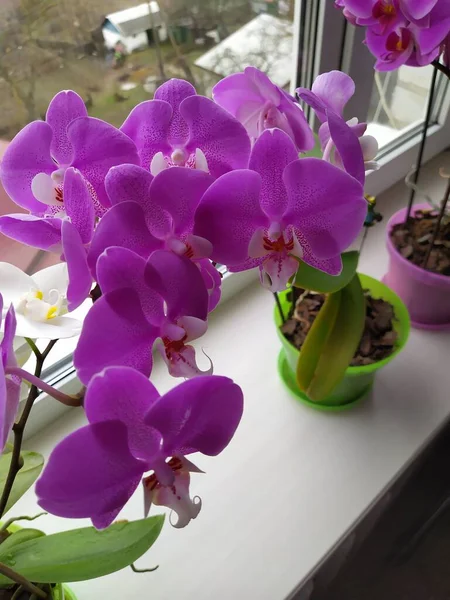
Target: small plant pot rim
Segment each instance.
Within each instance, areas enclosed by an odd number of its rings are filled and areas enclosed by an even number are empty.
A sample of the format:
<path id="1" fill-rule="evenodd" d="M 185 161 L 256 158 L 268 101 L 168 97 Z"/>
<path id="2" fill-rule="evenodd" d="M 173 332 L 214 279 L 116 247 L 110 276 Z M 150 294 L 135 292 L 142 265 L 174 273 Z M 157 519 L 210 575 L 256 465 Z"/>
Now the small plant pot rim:
<path id="1" fill-rule="evenodd" d="M 346 369 L 344 380 L 351 386 L 358 386 L 358 380 L 361 380 L 361 388 L 359 393 L 349 401 L 327 403 L 327 398 L 320 402 L 310 400 L 305 394 L 298 389 L 294 372 L 288 362 L 286 350 L 298 359 L 300 351 L 286 339 L 280 330 L 281 320 L 277 307 L 274 307 L 274 319 L 277 332 L 283 347 L 280 353 L 278 361 L 278 370 L 283 381 L 291 392 L 300 400 L 307 405 L 319 410 L 338 411 L 345 410 L 358 403 L 367 393 L 372 385 L 375 373 L 391 361 L 404 348 L 410 332 L 410 320 L 408 310 L 400 298 L 388 287 L 378 280 L 367 275 L 358 273 L 363 288 L 368 289 L 374 298 L 382 298 L 393 305 L 395 314 L 394 328 L 398 333 L 398 338 L 393 352 L 383 359 L 369 365 L 357 366 L 350 366 Z M 287 292 L 281 292 L 280 296 L 284 297 Z"/>
<path id="2" fill-rule="evenodd" d="M 406 208 L 395 213 L 388 222 L 386 230 L 386 243 L 389 256 L 389 266 L 388 271 L 382 280 L 395 291 L 404 301 L 410 312 L 412 326 L 416 328 L 434 331 L 443 331 L 450 330 L 450 276 L 428 271 L 422 267 L 414 264 L 402 256 L 393 243 L 391 237 L 392 230 L 395 225 L 405 221 L 407 210 Z M 435 210 L 427 202 L 413 206 L 413 214 L 419 210 Z"/>
<path id="3" fill-rule="evenodd" d="M 422 267 L 414 264 L 402 256 L 393 243 L 390 235 L 394 226 L 404 221 L 407 213 L 407 209 L 403 208 L 392 215 L 387 224 L 386 233 L 386 243 L 389 251 L 397 256 L 404 266 L 405 269 L 412 273 L 422 282 L 432 285 L 447 288 L 450 292 L 450 276 L 432 272 L 426 270 Z M 413 215 L 420 210 L 436 210 L 432 206 L 427 203 L 422 203 L 414 206 L 412 211 Z"/>

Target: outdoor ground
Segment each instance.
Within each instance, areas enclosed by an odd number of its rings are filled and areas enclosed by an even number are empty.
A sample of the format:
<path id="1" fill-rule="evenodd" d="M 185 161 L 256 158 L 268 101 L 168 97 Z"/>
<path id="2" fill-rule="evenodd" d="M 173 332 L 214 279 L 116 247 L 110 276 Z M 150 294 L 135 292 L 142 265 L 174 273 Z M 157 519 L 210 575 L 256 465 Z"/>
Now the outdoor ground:
<path id="1" fill-rule="evenodd" d="M 144 89 L 143 85 L 148 77 L 159 78 L 155 48 L 150 47 L 127 56 L 124 66 L 114 70 L 109 60 L 103 58 L 88 56 L 66 59 L 64 67 L 42 75 L 37 83 L 36 98 L 39 115 L 44 116 L 50 99 L 61 89 L 73 89 L 83 97 L 87 103 L 90 115 L 106 120 L 117 126 L 121 125 L 132 108 L 138 103 L 152 98 L 152 93 Z M 25 123 L 25 117 L 19 104 L 13 98 L 4 101 L 9 105 L 0 114 L 0 131 L 8 132 L 2 138 L 12 138 Z M 218 78 L 192 65 L 196 59 L 205 52 L 205 48 L 196 46 L 180 48 L 194 74 L 199 92 L 207 93 Z M 185 78 L 185 73 L 178 63 L 175 52 L 170 44 L 166 43 L 161 45 L 166 78 L 177 77 Z M 121 88 L 125 84 L 136 84 L 134 88 L 126 91 Z"/>

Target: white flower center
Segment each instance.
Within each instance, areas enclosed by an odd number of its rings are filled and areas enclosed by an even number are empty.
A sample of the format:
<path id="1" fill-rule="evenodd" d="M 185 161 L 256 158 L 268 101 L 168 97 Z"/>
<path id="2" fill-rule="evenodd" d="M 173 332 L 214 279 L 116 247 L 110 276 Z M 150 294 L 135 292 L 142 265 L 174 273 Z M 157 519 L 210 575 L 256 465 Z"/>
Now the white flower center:
<path id="1" fill-rule="evenodd" d="M 44 322 L 51 320 L 67 312 L 67 302 L 64 296 L 58 290 L 53 289 L 46 293 L 39 290 L 33 289 L 21 297 L 16 307 L 16 311 L 33 321 Z"/>

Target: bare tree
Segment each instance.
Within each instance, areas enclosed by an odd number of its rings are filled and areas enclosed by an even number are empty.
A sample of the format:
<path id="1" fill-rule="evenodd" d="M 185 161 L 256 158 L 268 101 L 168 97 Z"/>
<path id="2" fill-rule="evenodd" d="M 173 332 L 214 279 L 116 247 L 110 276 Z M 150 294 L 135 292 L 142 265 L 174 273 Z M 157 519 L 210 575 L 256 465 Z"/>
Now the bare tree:
<path id="1" fill-rule="evenodd" d="M 50 67 L 54 68 L 59 59 L 52 53 L 40 47 L 38 41 L 39 37 L 48 25 L 47 16 L 53 7 L 53 0 L 19 0 L 15 5 L 11 7 L 4 20 L 0 34 L 0 78 L 8 87 L 13 98 L 21 104 L 25 111 L 27 121 L 33 120 L 39 117 L 36 106 L 36 83 L 41 73 Z"/>

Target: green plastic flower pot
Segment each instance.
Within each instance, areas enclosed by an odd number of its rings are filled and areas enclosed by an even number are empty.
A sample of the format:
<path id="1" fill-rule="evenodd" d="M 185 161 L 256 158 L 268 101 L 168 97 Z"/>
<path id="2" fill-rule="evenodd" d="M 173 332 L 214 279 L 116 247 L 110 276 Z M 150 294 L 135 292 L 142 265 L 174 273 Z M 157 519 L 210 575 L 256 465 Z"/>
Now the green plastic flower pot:
<path id="1" fill-rule="evenodd" d="M 319 402 L 313 401 L 299 389 L 296 379 L 296 369 L 300 351 L 291 344 L 284 336 L 280 330 L 282 321 L 276 306 L 274 308 L 274 317 L 277 333 L 283 346 L 278 359 L 278 370 L 283 381 L 295 397 L 309 406 L 319 410 L 336 411 L 344 410 L 353 406 L 363 399 L 372 386 L 376 372 L 392 360 L 404 347 L 408 338 L 410 330 L 410 318 L 406 307 L 397 295 L 389 288 L 378 280 L 366 275 L 358 274 L 363 289 L 368 289 L 372 297 L 381 298 L 392 304 L 395 316 L 394 327 L 398 334 L 393 353 L 379 362 L 364 366 L 348 366 L 343 379 L 336 387 L 331 395 Z M 288 313 L 290 306 L 287 298 L 288 290 L 278 294 L 284 314 Z"/>

